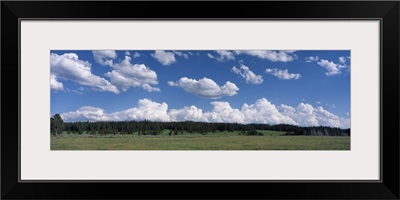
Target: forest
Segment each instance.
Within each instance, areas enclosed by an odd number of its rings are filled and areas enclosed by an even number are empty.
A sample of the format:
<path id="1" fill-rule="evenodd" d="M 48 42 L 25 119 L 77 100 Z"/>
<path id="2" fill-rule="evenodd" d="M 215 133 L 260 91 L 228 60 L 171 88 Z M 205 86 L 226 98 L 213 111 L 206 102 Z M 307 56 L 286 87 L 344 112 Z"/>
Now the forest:
<path id="1" fill-rule="evenodd" d="M 188 121 L 174 122 L 158 122 L 145 120 L 141 121 L 104 121 L 92 122 L 88 121 L 82 122 L 64 122 L 62 118 L 58 113 L 49 119 L 51 123 L 50 130 L 51 128 L 50 134 L 57 135 L 64 133 L 75 134 L 83 134 L 118 135 L 122 134 L 153 135 L 160 135 L 164 130 L 168 130 L 168 135 L 172 136 L 186 133 L 206 135 L 221 132 L 238 132 L 239 135 L 256 136 L 264 135 L 259 130 L 279 131 L 283 132 L 282 136 L 350 136 L 350 129 L 342 129 L 334 127 L 319 126 L 309 127 L 304 127 L 286 124 L 271 125 L 265 124 L 252 124 L 201 122 Z"/>

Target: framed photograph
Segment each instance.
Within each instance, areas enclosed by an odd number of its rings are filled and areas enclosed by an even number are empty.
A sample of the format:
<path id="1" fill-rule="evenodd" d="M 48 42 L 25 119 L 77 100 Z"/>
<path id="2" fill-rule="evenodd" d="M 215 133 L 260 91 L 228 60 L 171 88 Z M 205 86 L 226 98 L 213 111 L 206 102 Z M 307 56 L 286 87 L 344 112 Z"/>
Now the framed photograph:
<path id="1" fill-rule="evenodd" d="M 2 1 L 1 5 L 2 29 L 2 65 L 1 199 L 47 199 L 197 198 L 339 199 L 399 199 L 399 1 L 334 2 L 330 1 L 282 2 L 265 1 L 251 2 L 166 2 L 141 2 L 133 1 L 111 2 L 22 2 Z M 152 188 L 166 192 L 149 193 L 145 190 Z M 154 13 L 154 7 L 164 8 Z"/>

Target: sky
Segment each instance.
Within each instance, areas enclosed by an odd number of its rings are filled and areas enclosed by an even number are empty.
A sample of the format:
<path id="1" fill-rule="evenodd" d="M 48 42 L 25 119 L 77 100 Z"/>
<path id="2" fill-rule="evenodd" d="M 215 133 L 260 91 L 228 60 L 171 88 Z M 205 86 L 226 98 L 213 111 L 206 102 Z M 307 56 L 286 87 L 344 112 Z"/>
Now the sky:
<path id="1" fill-rule="evenodd" d="M 327 126 L 345 128 L 350 128 L 350 50 L 344 50 L 292 51 L 286 50 L 144 50 L 65 50 L 52 50 L 50 54 L 50 73 L 51 115 L 59 113 L 66 122 L 83 121 L 119 121 L 132 120 L 171 121 L 190 121 L 281 124 L 290 124 L 302 126 Z"/>

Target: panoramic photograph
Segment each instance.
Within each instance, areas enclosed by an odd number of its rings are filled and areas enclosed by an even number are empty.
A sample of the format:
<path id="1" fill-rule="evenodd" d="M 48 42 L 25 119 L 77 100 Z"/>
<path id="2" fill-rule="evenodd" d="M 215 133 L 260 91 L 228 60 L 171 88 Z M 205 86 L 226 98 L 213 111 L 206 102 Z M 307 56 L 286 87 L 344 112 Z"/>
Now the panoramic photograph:
<path id="1" fill-rule="evenodd" d="M 350 50 L 226 50 L 190 50 L 153 50 L 50 50 L 50 57 L 50 143 L 50 150 L 295 150 L 350 150 L 351 127 L 350 98 Z"/>

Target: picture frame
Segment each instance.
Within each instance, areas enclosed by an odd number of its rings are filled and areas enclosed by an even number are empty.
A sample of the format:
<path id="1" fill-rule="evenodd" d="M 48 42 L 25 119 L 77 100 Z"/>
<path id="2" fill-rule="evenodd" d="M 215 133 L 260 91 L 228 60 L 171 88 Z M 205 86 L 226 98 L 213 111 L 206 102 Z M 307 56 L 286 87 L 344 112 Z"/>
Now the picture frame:
<path id="1" fill-rule="evenodd" d="M 68 2 L 23 2 L 1 1 L 2 31 L 1 38 L 3 50 L 1 54 L 2 89 L 1 174 L 1 198 L 6 199 L 120 199 L 124 198 L 147 199 L 181 198 L 196 199 L 202 198 L 247 199 L 255 198 L 282 199 L 399 199 L 399 62 L 399 13 L 400 3 L 396 1 L 356 1 L 352 2 L 336 1 L 315 1 L 277 2 L 271 1 L 241 2 L 237 1 L 227 2 L 166 2 L 140 2 L 132 1 L 110 2 L 103 1 L 81 2 L 74 1 Z M 296 181 L 276 180 L 272 181 L 254 180 L 182 180 L 100 181 L 20 181 L 20 151 L 21 145 L 19 135 L 21 131 L 20 121 L 21 105 L 21 98 L 20 55 L 21 50 L 20 31 L 21 19 L 48 19 L 73 20 L 86 19 L 97 20 L 102 19 L 111 20 L 153 19 L 176 20 L 214 20 L 218 19 L 231 20 L 297 20 L 301 19 L 312 20 L 328 20 L 373 19 L 380 20 L 381 45 L 380 55 L 381 59 L 380 112 L 380 140 L 380 170 L 381 177 L 379 181 L 358 180 L 354 181 Z M 159 13 L 148 12 L 155 6 L 168 9 Z M 241 10 L 243 12 L 220 12 L 229 4 L 230 9 Z M 15 73 L 19 75 L 18 85 L 8 85 L 17 81 Z M 148 193 L 147 188 L 152 188 L 160 192 Z M 176 9 L 180 7 L 188 9 Z"/>

